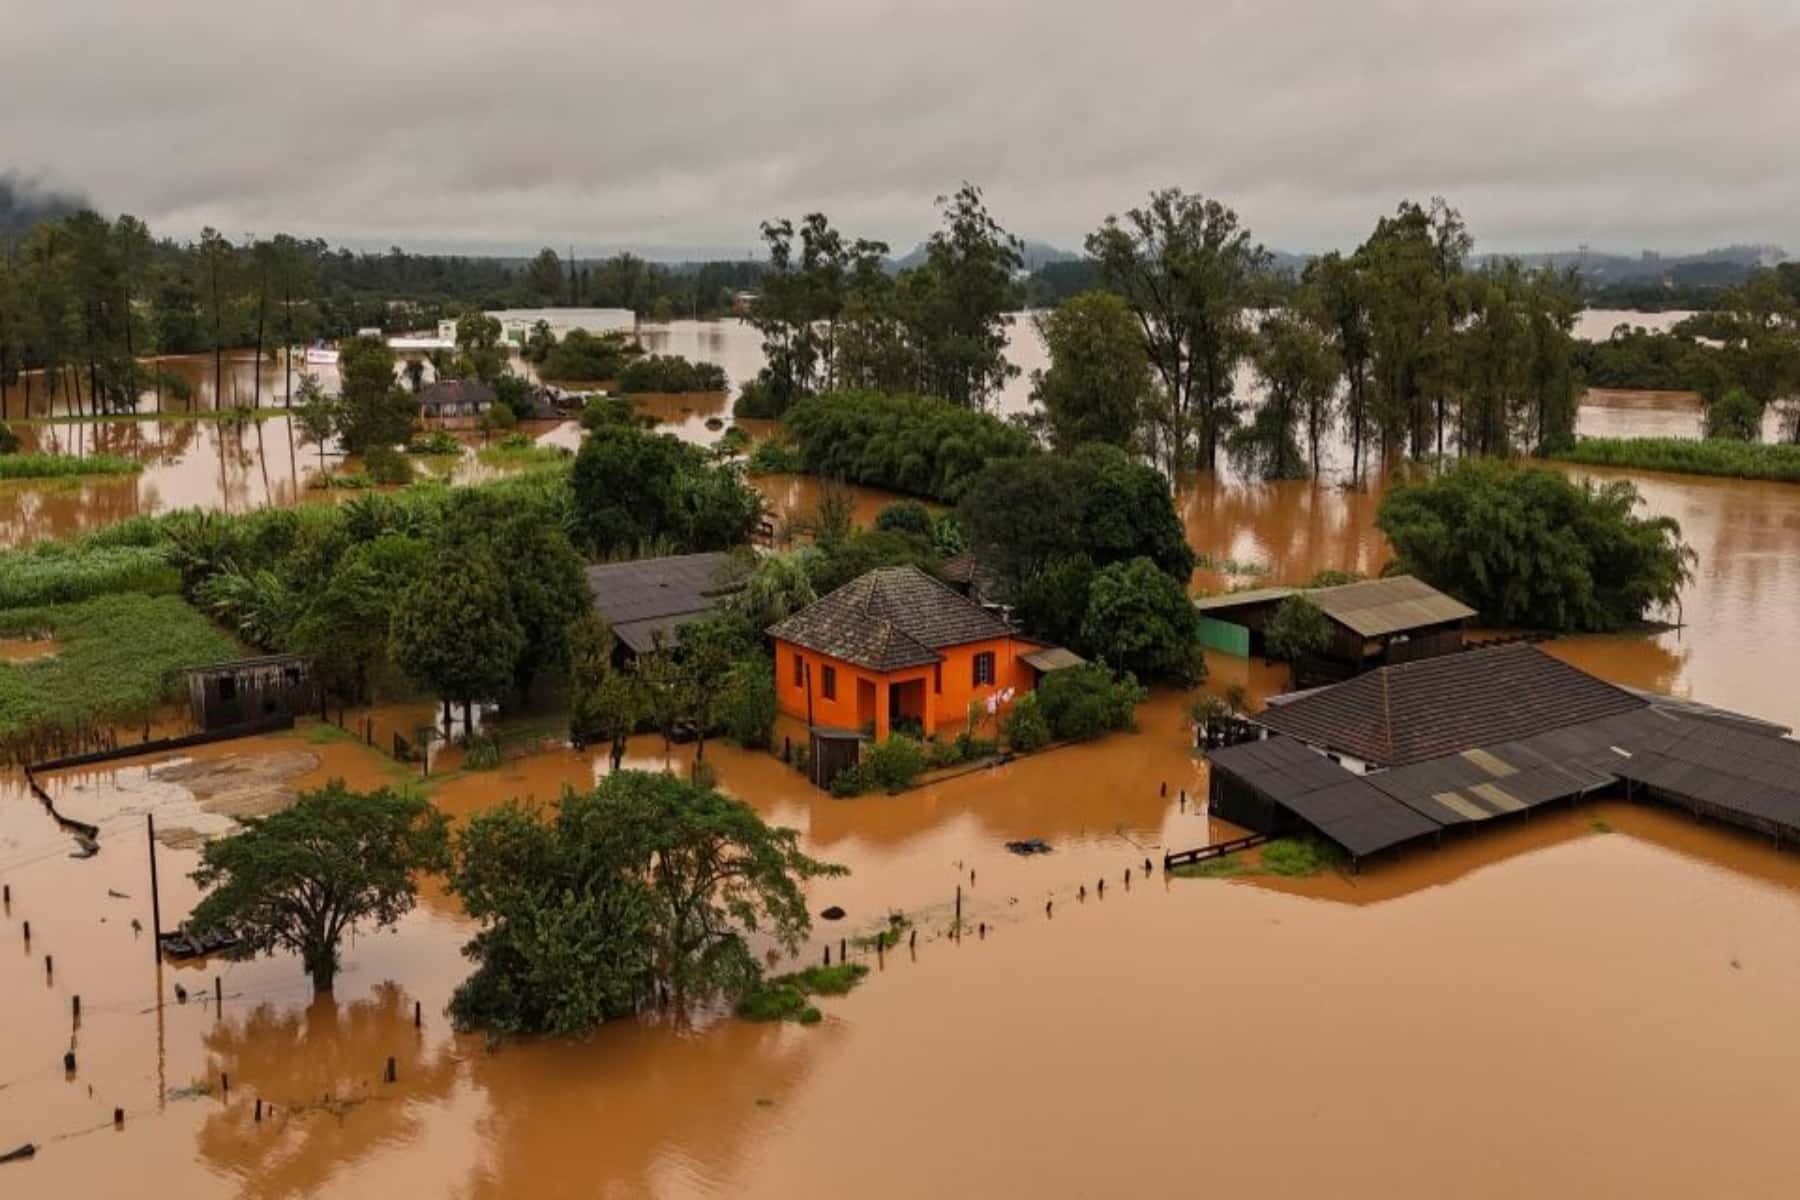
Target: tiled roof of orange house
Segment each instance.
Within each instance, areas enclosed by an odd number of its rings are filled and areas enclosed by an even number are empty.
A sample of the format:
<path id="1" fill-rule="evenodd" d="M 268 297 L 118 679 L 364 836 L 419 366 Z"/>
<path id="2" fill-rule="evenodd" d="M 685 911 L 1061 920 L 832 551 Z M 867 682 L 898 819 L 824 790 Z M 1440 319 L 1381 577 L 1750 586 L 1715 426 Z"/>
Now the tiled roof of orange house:
<path id="1" fill-rule="evenodd" d="M 1256 719 L 1272 730 L 1383 766 L 1403 765 L 1482 746 L 1522 739 L 1644 707 L 1647 701 L 1560 661 L 1527 643 L 1461 652 L 1382 668 L 1268 709 Z"/>
<path id="2" fill-rule="evenodd" d="M 913 565 L 875 569 L 846 584 L 767 630 L 772 637 L 879 672 L 929 665 L 940 660 L 940 648 L 1011 636 L 1011 631 L 1001 620 Z"/>

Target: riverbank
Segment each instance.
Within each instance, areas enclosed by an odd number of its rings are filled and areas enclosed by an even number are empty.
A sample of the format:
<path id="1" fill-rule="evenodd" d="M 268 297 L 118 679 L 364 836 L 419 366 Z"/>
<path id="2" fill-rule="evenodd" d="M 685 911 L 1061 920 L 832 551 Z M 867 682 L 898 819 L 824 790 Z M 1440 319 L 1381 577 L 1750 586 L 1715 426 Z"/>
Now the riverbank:
<path id="1" fill-rule="evenodd" d="M 1658 437 L 1582 437 L 1569 449 L 1546 456 L 1555 461 L 1585 465 L 1787 483 L 1800 483 L 1800 443 L 1754 443 L 1731 440 Z"/>

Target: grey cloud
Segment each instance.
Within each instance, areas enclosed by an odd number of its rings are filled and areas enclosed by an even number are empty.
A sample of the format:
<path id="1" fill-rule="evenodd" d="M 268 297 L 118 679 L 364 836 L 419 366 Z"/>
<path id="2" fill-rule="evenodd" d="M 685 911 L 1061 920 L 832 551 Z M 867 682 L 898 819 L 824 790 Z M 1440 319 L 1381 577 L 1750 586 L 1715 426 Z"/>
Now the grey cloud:
<path id="1" fill-rule="evenodd" d="M 218 0 L 0 0 L 0 165 L 185 236 L 210 223 L 232 234 L 289 230 L 356 244 L 528 250 L 536 246 L 749 249 L 760 218 L 823 209 L 842 227 L 907 247 L 933 224 L 932 197 L 972 178 L 1010 229 L 1072 246 L 1101 219 L 1158 186 L 1181 185 L 1231 202 L 1265 243 L 1298 250 L 1352 244 L 1402 197 L 1450 196 L 1488 251 L 1569 246 L 1697 248 L 1736 240 L 1800 245 L 1800 159 L 1791 146 L 1800 97 L 1800 7 L 1787 0 L 1523 0 L 1444 3 L 1169 0 L 856 3 L 851 0 L 669 1 L 653 5 L 380 0 L 221 4 Z"/>

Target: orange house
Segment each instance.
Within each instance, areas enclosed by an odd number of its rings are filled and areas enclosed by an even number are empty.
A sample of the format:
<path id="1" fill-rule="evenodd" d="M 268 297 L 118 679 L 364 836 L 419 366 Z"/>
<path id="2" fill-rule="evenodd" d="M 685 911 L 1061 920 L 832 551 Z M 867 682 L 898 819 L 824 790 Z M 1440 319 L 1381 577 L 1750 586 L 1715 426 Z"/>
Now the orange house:
<path id="1" fill-rule="evenodd" d="M 1037 676 L 1024 657 L 1044 647 L 1016 635 L 1002 620 L 914 566 L 874 569 L 768 629 L 775 643 L 777 698 L 781 711 L 807 722 L 810 727 L 872 731 L 877 741 L 886 739 L 894 722 L 905 716 L 917 720 L 928 734 L 947 727 L 963 728 L 970 704 L 1032 687 Z"/>

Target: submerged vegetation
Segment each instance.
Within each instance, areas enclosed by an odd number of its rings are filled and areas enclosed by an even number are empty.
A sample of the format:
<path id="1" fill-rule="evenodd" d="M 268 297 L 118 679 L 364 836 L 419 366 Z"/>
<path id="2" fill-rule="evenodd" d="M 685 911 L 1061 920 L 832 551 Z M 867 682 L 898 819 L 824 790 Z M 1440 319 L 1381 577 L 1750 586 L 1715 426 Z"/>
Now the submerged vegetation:
<path id="1" fill-rule="evenodd" d="M 0 454 L 0 480 L 73 478 L 87 476 L 112 476 L 134 474 L 142 471 L 142 464 L 130 459 L 108 454 L 74 456 L 35 452 L 27 453 Z"/>
<path id="2" fill-rule="evenodd" d="M 816 1024 L 823 1018 L 820 1010 L 808 1002 L 815 995 L 834 996 L 843 995 L 854 989 L 868 974 L 870 968 L 860 963 L 831 966 L 813 966 L 802 971 L 769 978 L 743 997 L 736 1007 L 737 1014 L 744 1019 L 758 1022 L 793 1021 L 802 1024 Z"/>
<path id="3" fill-rule="evenodd" d="M 1674 518 L 1637 516 L 1642 499 L 1631 482 L 1576 483 L 1554 469 L 1466 459 L 1444 473 L 1394 485 L 1381 503 L 1376 522 L 1395 548 L 1398 567 L 1477 608 L 1484 623 L 1573 633 L 1614 631 L 1644 620 L 1653 608 L 1675 606 L 1695 558 Z"/>
<path id="4" fill-rule="evenodd" d="M 165 704 L 187 694 L 183 668 L 235 656 L 233 641 L 178 597 L 128 594 L 100 595 L 73 603 L 0 611 L 0 636 L 50 634 L 61 644 L 57 655 L 20 663 L 0 663 L 0 749 L 13 761 L 41 757 L 40 751 L 56 747 L 73 748 L 98 729 L 143 723 Z"/>
<path id="5" fill-rule="evenodd" d="M 1785 443 L 1770 444 L 1727 439 L 1657 438 L 1583 438 L 1572 446 L 1551 456 L 1554 460 L 1584 465 L 1673 472 L 1754 480 L 1800 483 L 1800 445 Z"/>
<path id="6" fill-rule="evenodd" d="M 1338 847 L 1318 837 L 1307 836 L 1295 838 L 1277 838 L 1266 843 L 1252 852 L 1240 851 L 1195 863 L 1183 864 L 1169 868 L 1168 875 L 1181 878 L 1226 878 L 1260 876 L 1292 878 L 1313 876 L 1338 867 L 1345 855 Z"/>

